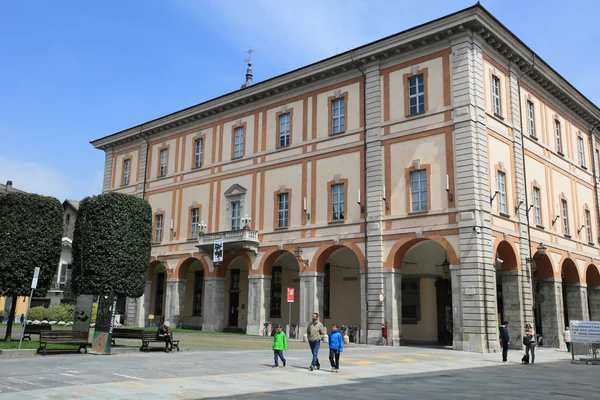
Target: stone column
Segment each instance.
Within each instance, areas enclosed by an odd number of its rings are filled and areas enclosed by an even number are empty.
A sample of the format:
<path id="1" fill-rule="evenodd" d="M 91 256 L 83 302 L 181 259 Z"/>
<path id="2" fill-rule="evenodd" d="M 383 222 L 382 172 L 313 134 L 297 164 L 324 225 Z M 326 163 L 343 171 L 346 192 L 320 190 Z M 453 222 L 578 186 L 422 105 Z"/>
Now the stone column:
<path id="1" fill-rule="evenodd" d="M 271 275 L 252 274 L 248 276 L 248 316 L 246 332 L 248 334 L 261 336 L 264 322 L 268 320 L 270 309 L 270 305 Z"/>
<path id="2" fill-rule="evenodd" d="M 165 321 L 169 321 L 172 325 L 174 327 L 180 328 L 183 323 L 183 314 L 185 298 L 186 284 L 186 279 L 168 279 L 166 287 Z"/>
<path id="3" fill-rule="evenodd" d="M 203 319 L 202 330 L 209 331 L 222 331 L 224 327 L 224 314 L 225 288 L 225 278 L 219 277 L 206 277 L 204 280 L 204 288 L 205 290 L 203 308 Z"/>
<path id="4" fill-rule="evenodd" d="M 567 310 L 567 313 L 570 320 L 589 320 L 588 304 L 587 299 L 587 285 L 580 283 L 563 283 L 565 286 Z M 565 321 L 565 326 L 569 325 L 569 321 Z"/>
<path id="5" fill-rule="evenodd" d="M 384 290 L 385 298 L 384 302 L 385 314 L 385 321 L 388 325 L 388 345 L 393 346 L 398 346 L 401 344 L 402 332 L 402 294 L 401 287 L 402 275 L 401 270 L 395 269 L 387 269 L 383 271 L 385 286 Z"/>
<path id="6" fill-rule="evenodd" d="M 130 326 L 136 326 L 136 319 L 138 304 L 141 298 L 135 298 L 127 297 L 126 300 L 125 325 Z"/>
<path id="7" fill-rule="evenodd" d="M 523 307 L 522 296 L 522 271 L 501 271 L 501 280 L 503 296 L 503 300 L 504 320 L 509 321 L 509 332 L 511 349 L 523 349 L 522 337 L 524 330 L 524 325 L 522 307 Z M 534 320 L 525 321 L 531 323 L 534 327 Z"/>
<path id="8" fill-rule="evenodd" d="M 135 325 L 139 327 L 145 327 L 148 322 L 148 315 L 150 311 L 150 302 L 151 298 L 152 282 L 151 280 L 147 280 L 145 285 L 144 294 L 137 300 L 138 304 L 135 322 Z"/>
<path id="9" fill-rule="evenodd" d="M 321 321 L 323 318 L 323 311 L 324 303 L 323 299 L 324 285 L 324 273 L 305 272 L 307 273 L 300 273 L 300 286 L 299 329 L 299 338 L 306 332 L 306 328 L 312 320 L 312 314 L 315 312 L 319 313 Z"/>
<path id="10" fill-rule="evenodd" d="M 588 287 L 589 307 L 590 320 L 595 321 L 600 321 L 600 287 L 593 287 L 589 288 Z"/>
<path id="11" fill-rule="evenodd" d="M 462 323 L 463 319 L 462 296 L 461 297 L 462 289 L 462 284 L 460 270 L 461 266 L 457 264 L 458 265 L 451 265 L 450 270 L 452 291 L 453 323 L 453 349 L 458 350 L 465 350 L 466 347 L 464 337 L 464 328 Z"/>
<path id="12" fill-rule="evenodd" d="M 562 334 L 565 328 L 562 295 L 562 283 L 560 279 L 541 279 L 539 282 L 539 298 L 541 309 L 541 314 L 542 332 L 536 332 L 542 334 L 544 347 L 566 348 Z"/>

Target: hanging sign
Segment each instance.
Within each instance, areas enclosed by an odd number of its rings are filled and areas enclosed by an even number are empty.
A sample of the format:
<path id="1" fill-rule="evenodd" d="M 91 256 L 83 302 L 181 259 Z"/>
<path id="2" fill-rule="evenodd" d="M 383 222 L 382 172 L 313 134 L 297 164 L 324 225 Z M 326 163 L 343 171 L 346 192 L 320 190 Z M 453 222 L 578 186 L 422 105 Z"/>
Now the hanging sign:
<path id="1" fill-rule="evenodd" d="M 294 288 L 287 288 L 287 299 L 288 303 L 293 303 L 294 301 Z"/>
<path id="2" fill-rule="evenodd" d="M 219 239 L 214 241 L 213 264 L 214 263 L 219 263 L 223 262 L 223 239 Z"/>
<path id="3" fill-rule="evenodd" d="M 31 287 L 32 289 L 36 289 L 37 287 L 38 280 L 40 269 L 40 267 L 35 267 L 34 274 L 32 281 Z"/>

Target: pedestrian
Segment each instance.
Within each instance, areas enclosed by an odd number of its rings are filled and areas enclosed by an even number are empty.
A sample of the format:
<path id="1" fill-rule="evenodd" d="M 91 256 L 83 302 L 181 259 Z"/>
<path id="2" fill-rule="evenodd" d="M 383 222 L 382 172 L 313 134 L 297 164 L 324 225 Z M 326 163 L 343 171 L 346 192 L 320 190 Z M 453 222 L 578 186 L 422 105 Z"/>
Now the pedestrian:
<path id="1" fill-rule="evenodd" d="M 338 324 L 333 324 L 331 332 L 328 333 L 329 339 L 329 358 L 332 369 L 330 370 L 335 373 L 339 372 L 339 362 L 340 354 L 343 350 L 343 338 L 341 334 L 338 329 L 339 328 Z"/>
<path id="2" fill-rule="evenodd" d="M 566 326 L 568 327 L 565 327 L 564 336 L 564 340 L 566 344 L 567 348 L 567 352 L 570 352 L 571 342 L 571 334 L 570 327 Z"/>
<path id="3" fill-rule="evenodd" d="M 276 331 L 273 337 L 273 343 L 272 347 L 274 354 L 274 363 L 273 368 L 277 368 L 279 359 L 281 359 L 284 368 L 286 365 L 286 360 L 283 352 L 287 350 L 288 346 L 287 343 L 287 339 L 285 334 L 282 330 L 282 325 L 278 324 L 275 329 Z"/>
<path id="4" fill-rule="evenodd" d="M 531 324 L 527 323 L 525 329 L 523 340 L 526 350 L 526 354 L 530 359 L 532 365 L 535 361 L 535 352 L 537 345 L 536 339 L 535 332 Z"/>
<path id="5" fill-rule="evenodd" d="M 508 321 L 504 321 L 500 327 L 499 326 L 500 338 L 500 343 L 502 347 L 503 351 L 502 352 L 502 358 L 503 362 L 507 362 L 508 353 L 509 345 L 509 339 L 508 325 L 509 325 Z"/>
<path id="6" fill-rule="evenodd" d="M 20 317 L 20 323 L 23 327 L 25 323 L 25 315 L 22 313 Z"/>
<path id="7" fill-rule="evenodd" d="M 320 364 L 318 358 L 318 354 L 320 347 L 320 342 L 324 339 L 325 331 L 323 324 L 319 320 L 319 313 L 312 313 L 312 322 L 308 325 L 307 330 L 307 335 L 312 355 L 312 360 L 308 371 L 312 371 L 316 368 L 318 371 L 320 368 Z"/>
<path id="8" fill-rule="evenodd" d="M 157 339 L 165 342 L 165 352 L 173 351 L 172 350 L 172 335 L 170 331 L 169 330 L 170 325 L 169 321 L 166 321 L 160 325 L 157 332 Z"/>

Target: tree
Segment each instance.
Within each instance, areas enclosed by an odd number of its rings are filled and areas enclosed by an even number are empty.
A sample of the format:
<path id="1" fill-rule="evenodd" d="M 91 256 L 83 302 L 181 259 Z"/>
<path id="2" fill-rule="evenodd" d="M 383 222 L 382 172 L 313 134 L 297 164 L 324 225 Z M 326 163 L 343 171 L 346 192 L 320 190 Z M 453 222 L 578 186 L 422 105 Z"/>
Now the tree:
<path id="1" fill-rule="evenodd" d="M 147 201 L 130 195 L 111 192 L 86 198 L 81 201 L 75 227 L 72 251 L 72 289 L 76 294 L 97 295 L 119 295 L 131 297 L 138 297 L 143 295 L 151 250 L 152 218 L 152 209 Z"/>
<path id="2" fill-rule="evenodd" d="M 40 271 L 35 295 L 44 296 L 48 290 L 60 260 L 63 225 L 63 208 L 60 202 L 54 198 L 33 194 L 17 192 L 10 192 L 0 197 L 0 296 L 12 296 L 11 310 L 8 319 L 5 340 L 10 342 L 17 300 L 17 296 L 30 296 L 31 283 L 35 267 L 40 267 Z"/>

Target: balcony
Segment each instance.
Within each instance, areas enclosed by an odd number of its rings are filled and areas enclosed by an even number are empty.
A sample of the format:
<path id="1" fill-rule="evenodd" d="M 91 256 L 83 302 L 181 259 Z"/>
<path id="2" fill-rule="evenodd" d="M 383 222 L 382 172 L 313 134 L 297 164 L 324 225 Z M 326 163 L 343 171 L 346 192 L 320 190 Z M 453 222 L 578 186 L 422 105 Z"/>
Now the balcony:
<path id="1" fill-rule="evenodd" d="M 49 290 L 54 292 L 59 291 L 64 291 L 65 285 L 65 283 L 61 283 L 59 282 L 53 281 L 50 286 L 50 288 Z"/>
<path id="2" fill-rule="evenodd" d="M 246 227 L 242 229 L 209 233 L 200 233 L 197 247 L 202 252 L 212 257 L 215 240 L 223 240 L 223 245 L 224 251 L 241 249 L 254 252 L 257 255 L 259 243 L 257 230 L 252 230 Z"/>

